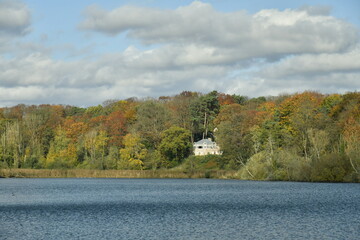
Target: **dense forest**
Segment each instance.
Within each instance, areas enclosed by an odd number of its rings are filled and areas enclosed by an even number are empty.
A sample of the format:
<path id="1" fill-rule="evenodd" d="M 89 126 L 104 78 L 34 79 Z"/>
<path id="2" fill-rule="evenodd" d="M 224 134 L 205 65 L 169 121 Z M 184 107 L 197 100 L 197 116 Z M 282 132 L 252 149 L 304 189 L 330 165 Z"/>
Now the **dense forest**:
<path id="1" fill-rule="evenodd" d="M 238 170 L 238 178 L 245 179 L 306 181 L 360 181 L 360 92 L 326 95 L 315 92 L 308 92 L 272 97 L 249 98 L 244 96 L 223 94 L 215 91 L 206 94 L 185 91 L 177 95 L 144 99 L 108 100 L 101 105 L 84 108 L 64 105 L 20 105 L 0 109 L 0 168 L 72 168 L 95 169 L 178 169 L 186 171 L 199 170 Z M 223 155 L 194 156 L 192 143 L 204 138 L 212 138 L 221 148 Z"/>

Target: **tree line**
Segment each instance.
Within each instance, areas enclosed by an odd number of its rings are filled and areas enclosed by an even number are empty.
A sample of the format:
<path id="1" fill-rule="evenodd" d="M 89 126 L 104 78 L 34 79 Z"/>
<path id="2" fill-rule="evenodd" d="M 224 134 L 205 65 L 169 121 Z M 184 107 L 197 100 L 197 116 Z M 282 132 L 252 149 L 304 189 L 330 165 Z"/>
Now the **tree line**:
<path id="1" fill-rule="evenodd" d="M 244 179 L 307 181 L 359 181 L 360 161 L 360 93 L 354 92 L 343 94 L 321 94 L 317 92 L 306 92 L 268 97 L 249 98 L 244 96 L 226 94 L 215 91 L 204 94 L 196 92 L 185 91 L 173 96 L 162 96 L 157 99 L 149 98 L 143 99 L 109 100 L 100 105 L 84 108 L 65 105 L 19 105 L 12 107 L 0 108 L 0 168 L 75 168 L 98 169 L 151 169 L 174 168 L 186 171 L 215 169 L 238 170 L 238 177 Z M 221 147 L 223 155 L 193 156 L 193 142 L 209 137 Z"/>

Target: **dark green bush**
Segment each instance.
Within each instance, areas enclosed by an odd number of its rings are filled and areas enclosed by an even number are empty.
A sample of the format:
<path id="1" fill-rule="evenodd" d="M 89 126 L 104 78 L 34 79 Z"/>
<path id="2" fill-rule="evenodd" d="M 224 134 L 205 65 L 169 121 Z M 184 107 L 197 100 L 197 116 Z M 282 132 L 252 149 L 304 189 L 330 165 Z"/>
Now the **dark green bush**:
<path id="1" fill-rule="evenodd" d="M 322 182 L 340 182 L 344 181 L 344 178 L 351 173 L 351 166 L 349 161 L 346 156 L 337 154 L 329 154 L 322 157 L 317 161 L 314 162 L 311 173 L 311 181 Z"/>

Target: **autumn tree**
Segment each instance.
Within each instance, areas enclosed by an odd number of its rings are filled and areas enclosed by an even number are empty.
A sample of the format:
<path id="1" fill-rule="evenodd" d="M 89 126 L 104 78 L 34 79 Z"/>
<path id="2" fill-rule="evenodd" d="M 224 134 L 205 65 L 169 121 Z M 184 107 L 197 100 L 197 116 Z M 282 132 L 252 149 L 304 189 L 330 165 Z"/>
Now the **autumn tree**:
<path id="1" fill-rule="evenodd" d="M 124 138 L 124 148 L 120 149 L 120 160 L 118 165 L 118 169 L 135 169 L 139 170 L 143 169 L 144 163 L 145 162 L 143 162 L 146 157 L 148 151 L 145 147 L 145 145 L 141 143 L 141 139 L 138 135 L 134 134 L 127 134 Z"/>
<path id="2" fill-rule="evenodd" d="M 86 150 L 85 162 L 83 164 L 84 168 L 85 167 L 100 169 L 104 169 L 105 156 L 106 156 L 108 140 L 109 139 L 105 131 L 101 130 L 93 129 L 89 130 L 84 136 L 83 142 L 85 150 Z"/>
<path id="3" fill-rule="evenodd" d="M 322 101 L 322 97 L 320 94 L 312 92 L 305 92 L 301 94 L 296 94 L 293 96 L 284 100 L 280 105 L 277 111 L 276 116 L 281 127 L 292 136 L 291 142 L 286 142 L 291 145 L 297 146 L 299 150 L 307 160 L 310 160 L 310 143 L 308 134 L 310 129 L 316 128 L 317 119 L 320 115 L 319 111 L 320 105 Z"/>
<path id="4" fill-rule="evenodd" d="M 122 111 L 117 111 L 110 113 L 106 118 L 104 125 L 106 130 L 107 130 L 109 138 L 109 144 L 113 146 L 121 147 L 123 145 L 122 141 L 127 132 L 126 125 L 126 119 Z"/>
<path id="5" fill-rule="evenodd" d="M 223 156 L 190 157 L 183 163 L 182 167 L 189 163 L 188 169 L 231 169 L 240 168 L 239 176 L 252 179 L 309 181 L 360 181 L 360 175 L 360 136 L 360 93 L 354 92 L 343 94 L 322 94 L 314 92 L 307 92 L 274 96 L 250 98 L 213 91 L 207 94 L 185 91 L 175 96 L 163 96 L 156 99 L 144 99 L 108 100 L 101 105 L 84 108 L 72 106 L 56 105 L 28 105 L 20 104 L 16 106 L 0 108 L 0 167 L 5 168 L 9 167 L 36 168 L 42 167 L 53 168 L 140 169 L 153 169 L 176 166 L 188 155 L 191 142 L 210 137 L 219 144 L 223 152 Z"/>
<path id="6" fill-rule="evenodd" d="M 46 158 L 43 163 L 44 168 L 71 168 L 77 166 L 77 152 L 75 144 L 66 136 L 66 131 L 59 126 L 56 130 L 56 134 L 54 140 L 51 142 L 49 151 Z"/>
<path id="7" fill-rule="evenodd" d="M 220 106 L 225 105 L 234 104 L 235 102 L 235 101 L 234 97 L 228 94 L 220 93 L 218 95 L 218 99 Z"/>
<path id="8" fill-rule="evenodd" d="M 73 118 L 71 117 L 67 117 L 63 122 L 63 128 L 66 133 L 66 136 L 70 139 L 75 143 L 90 129 L 90 127 L 88 123 L 81 121 L 77 121 Z"/>

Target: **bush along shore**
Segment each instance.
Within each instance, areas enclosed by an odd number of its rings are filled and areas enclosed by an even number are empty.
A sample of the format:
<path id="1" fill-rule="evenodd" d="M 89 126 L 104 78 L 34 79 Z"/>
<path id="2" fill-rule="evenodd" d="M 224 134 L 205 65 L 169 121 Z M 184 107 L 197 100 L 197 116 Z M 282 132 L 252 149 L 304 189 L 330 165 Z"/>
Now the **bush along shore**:
<path id="1" fill-rule="evenodd" d="M 231 179 L 235 178 L 236 171 L 215 170 L 191 171 L 169 170 L 101 170 L 79 169 L 0 169 L 0 177 L 3 178 L 206 178 L 227 179 Z"/>

